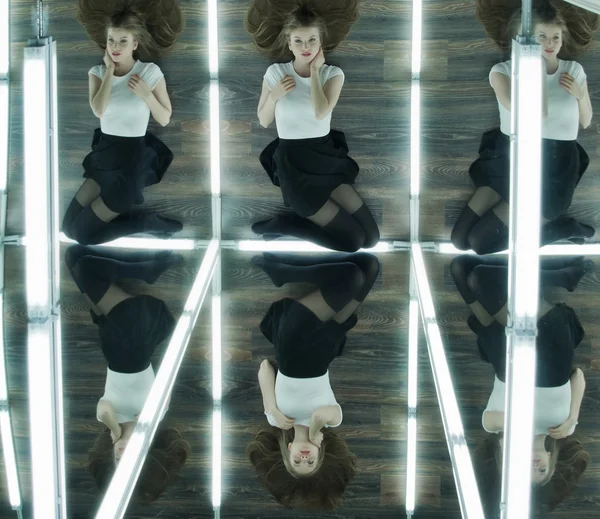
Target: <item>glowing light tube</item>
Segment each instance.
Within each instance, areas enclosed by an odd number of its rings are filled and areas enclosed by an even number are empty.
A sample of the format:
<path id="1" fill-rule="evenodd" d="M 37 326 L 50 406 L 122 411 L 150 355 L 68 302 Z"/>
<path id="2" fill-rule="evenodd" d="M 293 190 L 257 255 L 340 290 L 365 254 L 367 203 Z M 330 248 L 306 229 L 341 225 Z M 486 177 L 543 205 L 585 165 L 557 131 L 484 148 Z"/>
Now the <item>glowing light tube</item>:
<path id="1" fill-rule="evenodd" d="M 9 0 L 0 0 L 0 78 L 5 77 L 9 74 L 10 62 L 10 26 L 9 22 L 10 18 L 10 4 Z"/>
<path id="2" fill-rule="evenodd" d="M 423 323 L 430 361 L 452 466 L 463 519 L 484 519 L 483 511 L 472 464 L 466 444 L 462 422 L 439 328 L 435 314 L 421 248 L 418 243 L 411 243 L 411 264 L 413 271 L 421 315 Z M 457 452 L 462 453 L 457 457 Z"/>
<path id="3" fill-rule="evenodd" d="M 267 252 L 330 252 L 330 249 L 319 246 L 310 242 L 297 240 L 276 240 L 272 241 L 252 240 L 241 240 L 237 242 L 237 250 L 246 251 Z M 393 244 L 390 242 L 380 242 L 373 247 L 359 250 L 366 252 L 388 252 L 393 250 Z"/>
<path id="4" fill-rule="evenodd" d="M 145 404 L 138 418 L 138 422 L 102 501 L 95 519 L 121 519 L 124 515 L 155 433 L 173 386 L 200 310 L 208 290 L 219 254 L 218 240 L 212 240 L 207 250 L 185 305 L 184 311 L 177 324 Z"/>

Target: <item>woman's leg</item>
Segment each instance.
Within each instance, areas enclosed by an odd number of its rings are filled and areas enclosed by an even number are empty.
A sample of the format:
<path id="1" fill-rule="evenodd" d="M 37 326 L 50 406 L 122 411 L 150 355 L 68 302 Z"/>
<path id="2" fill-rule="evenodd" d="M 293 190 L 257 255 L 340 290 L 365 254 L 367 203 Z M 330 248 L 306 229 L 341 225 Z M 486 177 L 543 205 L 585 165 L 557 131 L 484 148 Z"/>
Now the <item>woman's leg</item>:
<path id="1" fill-rule="evenodd" d="M 491 188 L 486 186 L 482 186 L 477 189 L 461 213 L 452 230 L 451 236 L 451 240 L 455 247 L 461 250 L 466 250 L 470 247 L 468 239 L 469 234 L 475 225 L 484 214 L 501 201 L 501 196 Z"/>
<path id="2" fill-rule="evenodd" d="M 63 219 L 62 228 L 63 232 L 70 238 L 72 238 L 71 227 L 72 223 L 85 207 L 89 206 L 92 202 L 100 196 L 101 189 L 98 183 L 91 179 L 86 179 L 71 202 L 67 210 Z"/>
<path id="3" fill-rule="evenodd" d="M 362 228 L 365 234 L 365 241 L 362 248 L 370 248 L 374 246 L 379 242 L 380 236 L 379 228 L 367 206 L 352 185 L 342 184 L 335 189 L 331 194 L 330 198 L 339 206 L 350 214 L 359 224 Z"/>
<path id="4" fill-rule="evenodd" d="M 115 212 L 108 208 L 102 199 L 98 197 L 89 205 L 82 210 L 71 222 L 69 227 L 70 237 L 79 243 L 84 245 L 92 243 L 94 235 L 120 214 Z"/>

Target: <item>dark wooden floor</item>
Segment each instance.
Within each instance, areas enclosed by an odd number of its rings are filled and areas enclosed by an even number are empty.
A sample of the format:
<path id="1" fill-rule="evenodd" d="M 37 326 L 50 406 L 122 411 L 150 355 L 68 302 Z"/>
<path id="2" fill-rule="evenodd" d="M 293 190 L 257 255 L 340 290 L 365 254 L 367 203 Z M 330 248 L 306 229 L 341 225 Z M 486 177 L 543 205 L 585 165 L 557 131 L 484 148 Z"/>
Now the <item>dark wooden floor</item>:
<path id="1" fill-rule="evenodd" d="M 271 301 L 302 290 L 275 289 L 249 261 L 252 254 L 227 250 L 223 252 L 223 518 L 394 518 L 404 514 L 408 305 L 408 255 L 404 252 L 381 254 L 382 274 L 359 313 L 359 323 L 350 334 L 344 355 L 331 366 L 332 385 L 344 410 L 344 425 L 339 429 L 358 458 L 359 473 L 346 490 L 344 507 L 334 513 L 288 511 L 278 506 L 258 484 L 244 455 L 246 442 L 264 421 L 256 375 L 260 361 L 272 349 L 257 327 Z M 497 104 L 487 78 L 492 65 L 507 58 L 487 38 L 475 18 L 473 2 L 436 1 L 425 5 L 423 14 L 421 231 L 423 240 L 448 241 L 451 227 L 473 189 L 466 171 L 476 156 L 482 132 L 498 125 Z M 394 0 L 363 1 L 362 16 L 349 37 L 326 61 L 343 67 L 347 79 L 331 125 L 345 131 L 351 154 L 362 168 L 356 186 L 375 215 L 384 239 L 407 240 L 409 183 L 411 3 Z M 256 116 L 261 80 L 269 62 L 257 54 L 241 24 L 248 1 L 221 0 L 219 6 L 223 228 L 223 239 L 253 238 L 249 224 L 282 207 L 280 192 L 271 185 L 258 160 L 260 152 L 276 135 L 276 128 L 262 129 Z M 183 238 L 206 239 L 211 235 L 206 2 L 181 0 L 188 24 L 172 55 L 161 63 L 175 111 L 167 129 L 152 123 L 151 128 L 173 151 L 176 159 L 162 183 L 147 190 L 146 199 L 151 206 L 184 222 Z M 101 428 L 95 420 L 95 403 L 103 393 L 105 368 L 88 311 L 67 272 L 62 270 L 62 294 L 66 438 L 70 518 L 90 518 L 101 500 L 86 469 L 87 452 Z M 211 483 L 210 304 L 204 306 L 177 381 L 167 420 L 176 425 L 192 445 L 192 455 L 180 477 L 152 507 L 130 506 L 127 518 L 212 518 Z M 87 70 L 102 57 L 75 19 L 75 1 L 48 0 L 45 25 L 58 42 L 61 213 L 81 184 L 81 162 L 89 149 L 92 133 L 98 124 L 87 103 Z M 427 255 L 427 266 L 469 444 L 482 437 L 481 416 L 494 378 L 476 355 L 474 340 L 465 323 L 467 312 L 447 272 L 451 256 Z M 600 362 L 596 339 L 600 336 L 597 274 L 590 276 L 574 294 L 551 293 L 575 308 L 586 330 L 586 339 L 577 352 L 577 365 L 586 371 L 587 389 L 577 433 L 594 459 L 579 489 L 550 518 L 596 518 L 600 472 L 597 467 L 600 424 L 598 395 Z M 428 519 L 461 517 L 424 341 L 420 341 L 419 375 L 417 516 Z M 24 298 L 24 250 L 7 247 L 5 327 L 10 394 L 24 497 L 28 508 L 31 502 L 26 369 L 26 308 Z M 34 0 L 11 0 L 12 64 L 8 234 L 24 233 L 22 115 L 22 55 L 25 42 L 33 33 Z M 573 201 L 571 212 L 599 227 L 600 186 L 597 127 L 595 121 L 578 139 L 592 159 Z M 203 253 L 185 251 L 186 265 L 166 274 L 155 286 L 132 285 L 130 290 L 162 297 L 176 317 L 180 313 Z M 599 39 L 582 59 L 593 104 L 597 102 L 600 68 L 594 57 Z M 0 480 L 0 518 L 11 517 L 3 476 Z"/>

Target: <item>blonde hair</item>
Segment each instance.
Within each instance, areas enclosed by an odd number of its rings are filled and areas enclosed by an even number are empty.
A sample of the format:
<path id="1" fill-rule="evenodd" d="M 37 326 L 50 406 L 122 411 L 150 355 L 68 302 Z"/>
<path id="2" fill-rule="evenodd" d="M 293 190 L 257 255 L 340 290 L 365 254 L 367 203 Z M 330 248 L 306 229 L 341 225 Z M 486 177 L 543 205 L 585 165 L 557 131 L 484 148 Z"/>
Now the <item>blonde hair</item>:
<path id="1" fill-rule="evenodd" d="M 594 35 L 600 27 L 600 16 L 587 10 L 559 0 L 533 0 L 532 21 L 533 27 L 539 23 L 557 25 L 562 29 L 563 44 L 557 57 L 567 60 L 572 60 L 583 53 L 593 41 Z M 476 17 L 482 24 L 487 35 L 503 50 L 509 50 L 513 38 L 520 31 L 521 19 L 521 0 L 476 0 Z"/>
<path id="2" fill-rule="evenodd" d="M 356 458 L 350 451 L 345 441 L 336 433 L 328 429 L 323 429 L 323 438 L 316 467 L 310 474 L 297 474 L 289 461 L 290 455 L 286 445 L 293 440 L 294 430 L 283 430 L 273 427 L 260 430 L 248 445 L 246 450 L 249 460 L 254 467 L 261 482 L 279 503 L 287 507 L 296 507 L 312 509 L 333 510 L 341 504 L 341 497 L 348 483 L 356 475 Z"/>
<path id="3" fill-rule="evenodd" d="M 318 29 L 323 50 L 328 52 L 334 50 L 348 35 L 352 26 L 359 19 L 359 0 L 329 0 L 318 3 L 310 0 L 254 0 L 247 11 L 244 23 L 245 28 L 252 37 L 255 44 L 259 51 L 272 60 L 279 61 L 293 58 L 293 54 L 289 48 L 288 44 L 291 33 L 299 28 L 314 27 Z"/>
<path id="4" fill-rule="evenodd" d="M 78 0 L 78 20 L 85 28 L 90 38 L 102 49 L 106 49 L 107 29 L 112 28 L 123 29 L 133 34 L 138 43 L 138 47 L 134 53 L 134 58 L 150 61 L 166 56 L 172 49 L 176 41 L 177 36 L 184 30 L 185 22 L 178 0 Z"/>

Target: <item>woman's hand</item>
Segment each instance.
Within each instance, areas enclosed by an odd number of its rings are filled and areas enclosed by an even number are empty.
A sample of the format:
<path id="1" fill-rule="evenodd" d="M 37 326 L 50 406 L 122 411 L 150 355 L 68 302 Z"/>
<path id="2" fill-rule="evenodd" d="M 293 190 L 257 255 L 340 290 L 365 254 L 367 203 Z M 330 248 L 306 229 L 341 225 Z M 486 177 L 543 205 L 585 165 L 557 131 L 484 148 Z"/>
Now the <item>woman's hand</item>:
<path id="1" fill-rule="evenodd" d="M 573 96 L 578 100 L 582 99 L 583 93 L 583 89 L 574 78 L 567 73 L 563 73 L 560 78 L 560 83 L 559 81 L 560 86 L 564 88 Z"/>
<path id="2" fill-rule="evenodd" d="M 148 85 L 138 74 L 131 76 L 128 82 L 128 87 L 134 94 L 143 99 L 146 100 L 152 93 Z"/>
<path id="3" fill-rule="evenodd" d="M 116 66 L 115 63 L 112 58 L 108 52 L 108 50 L 105 50 L 105 54 L 103 60 L 105 65 L 107 69 L 107 71 L 114 71 Z"/>
<path id="4" fill-rule="evenodd" d="M 311 72 L 318 72 L 320 69 L 325 63 L 324 55 L 323 50 L 321 47 L 319 51 L 315 56 L 312 60 L 311 59 L 310 66 Z"/>
<path id="5" fill-rule="evenodd" d="M 271 91 L 271 98 L 276 101 L 283 97 L 293 90 L 296 86 L 295 81 L 292 76 L 286 75 Z"/>
<path id="6" fill-rule="evenodd" d="M 321 448 L 321 444 L 323 439 L 323 433 L 320 431 L 318 431 L 314 438 L 309 438 L 310 442 L 317 447 Z"/>
<path id="7" fill-rule="evenodd" d="M 569 418 L 564 423 L 557 427 L 548 429 L 548 432 L 551 437 L 555 439 L 561 439 L 566 438 L 569 434 L 574 425 L 577 423 L 575 419 Z"/>
<path id="8" fill-rule="evenodd" d="M 295 420 L 284 415 L 279 409 L 275 409 L 271 414 L 275 419 L 281 429 L 287 430 L 292 428 L 294 424 Z"/>
<path id="9" fill-rule="evenodd" d="M 111 430 L 111 438 L 114 445 L 121 437 L 122 435 L 122 428 L 120 424 L 117 424 L 116 429 L 117 430 Z"/>

